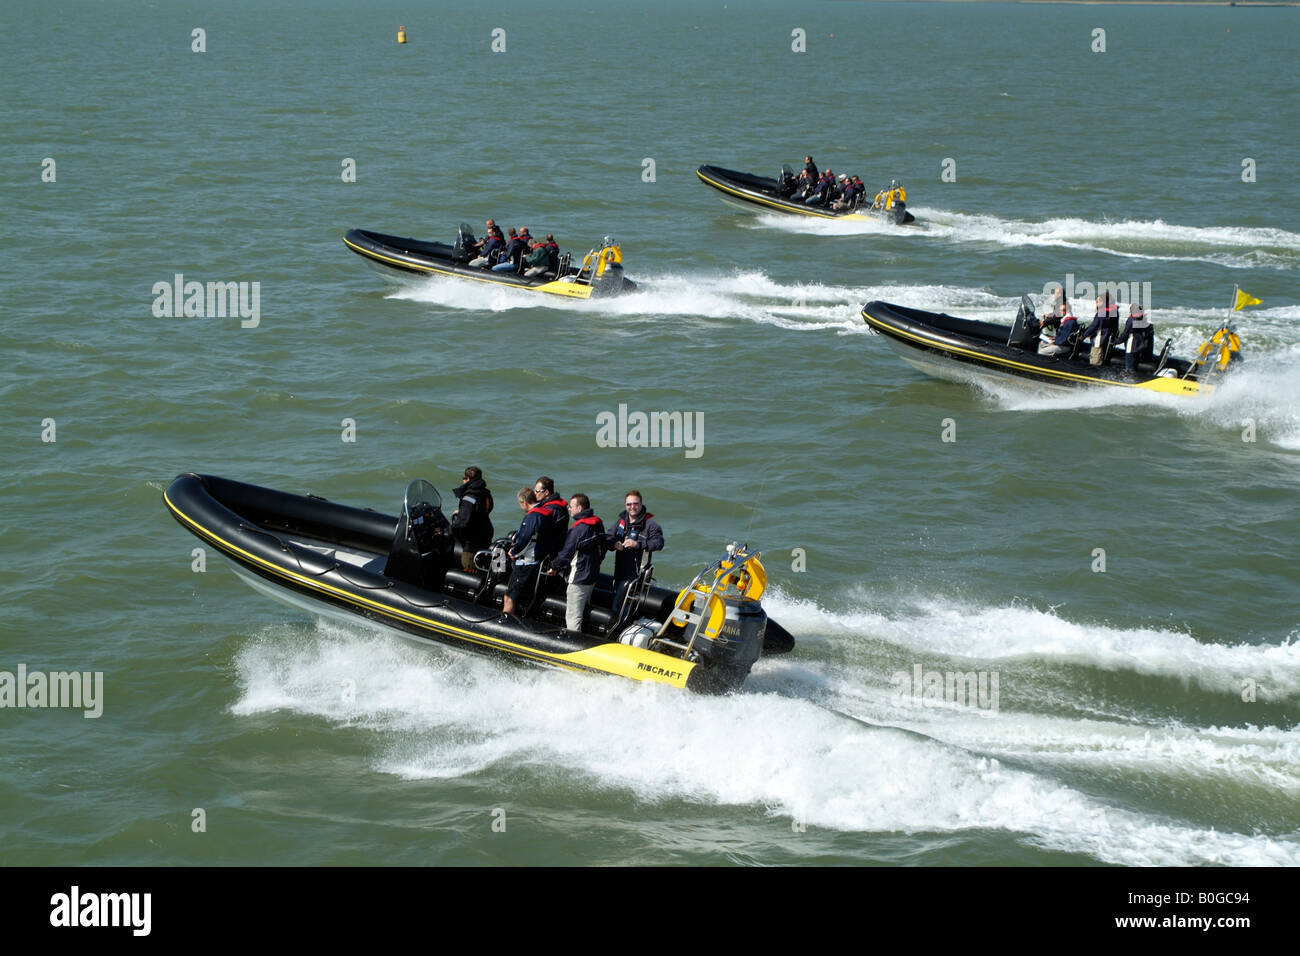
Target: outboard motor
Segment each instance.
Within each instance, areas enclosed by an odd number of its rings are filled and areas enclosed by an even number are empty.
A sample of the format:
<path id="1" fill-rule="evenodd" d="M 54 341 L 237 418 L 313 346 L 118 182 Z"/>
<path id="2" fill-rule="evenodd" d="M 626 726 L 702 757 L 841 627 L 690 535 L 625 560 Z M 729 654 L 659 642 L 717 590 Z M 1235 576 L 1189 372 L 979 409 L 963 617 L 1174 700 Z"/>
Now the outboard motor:
<path id="1" fill-rule="evenodd" d="M 584 267 L 590 270 L 590 281 L 593 297 L 615 295 L 623 289 L 625 282 L 622 264 L 621 245 L 612 237 L 606 235 L 598 249 L 592 250 L 584 260 Z"/>
<path id="2" fill-rule="evenodd" d="M 441 497 L 431 483 L 419 478 L 408 486 L 397 528 L 384 571 L 385 576 L 429 590 L 440 588 L 455 546 L 449 522 L 441 510 Z"/>
<path id="3" fill-rule="evenodd" d="M 763 651 L 768 618 L 760 602 L 766 583 L 766 573 L 756 552 L 749 552 L 746 546 L 732 544 L 723 557 L 706 568 L 678 596 L 672 611 L 648 643 L 650 649 L 672 654 L 698 664 L 688 679 L 688 687 L 707 692 L 726 692 L 739 687 Z M 648 619 L 642 618 L 630 625 L 619 637 L 620 642 L 642 647 Z"/>
<path id="4" fill-rule="evenodd" d="M 708 628 L 694 639 L 692 649 L 706 664 L 696 682 L 701 689 L 724 692 L 740 685 L 762 653 L 768 617 L 757 600 L 724 600 L 724 611 L 720 628 L 714 633 Z"/>

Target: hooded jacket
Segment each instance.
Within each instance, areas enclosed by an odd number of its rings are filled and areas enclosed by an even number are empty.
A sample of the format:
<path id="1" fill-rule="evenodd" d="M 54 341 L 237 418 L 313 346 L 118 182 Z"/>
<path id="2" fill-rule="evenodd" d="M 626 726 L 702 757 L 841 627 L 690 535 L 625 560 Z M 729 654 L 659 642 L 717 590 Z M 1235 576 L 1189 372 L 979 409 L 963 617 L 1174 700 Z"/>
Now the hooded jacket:
<path id="1" fill-rule="evenodd" d="M 459 502 L 451 524 L 455 536 L 467 550 L 487 547 L 493 539 L 494 529 L 488 516 L 493 508 L 493 498 L 483 478 L 469 479 L 452 491 Z"/>

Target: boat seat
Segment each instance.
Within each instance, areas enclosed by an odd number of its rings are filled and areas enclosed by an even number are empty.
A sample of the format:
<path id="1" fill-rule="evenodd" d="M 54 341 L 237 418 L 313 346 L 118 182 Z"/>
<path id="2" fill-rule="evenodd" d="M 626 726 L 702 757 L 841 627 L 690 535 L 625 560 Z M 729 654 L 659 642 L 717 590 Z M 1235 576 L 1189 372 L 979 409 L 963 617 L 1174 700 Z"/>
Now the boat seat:
<path id="1" fill-rule="evenodd" d="M 615 622 L 615 616 L 607 609 L 594 606 L 589 602 L 584 612 L 583 632 L 600 636 L 607 634 L 610 627 Z M 566 620 L 567 608 L 566 596 L 562 594 L 547 596 L 541 603 L 538 616 L 544 620 L 564 626 Z"/>
<path id="2" fill-rule="evenodd" d="M 444 576 L 444 590 L 450 594 L 472 598 L 483 585 L 485 579 L 483 572 L 458 569 L 449 569 Z"/>

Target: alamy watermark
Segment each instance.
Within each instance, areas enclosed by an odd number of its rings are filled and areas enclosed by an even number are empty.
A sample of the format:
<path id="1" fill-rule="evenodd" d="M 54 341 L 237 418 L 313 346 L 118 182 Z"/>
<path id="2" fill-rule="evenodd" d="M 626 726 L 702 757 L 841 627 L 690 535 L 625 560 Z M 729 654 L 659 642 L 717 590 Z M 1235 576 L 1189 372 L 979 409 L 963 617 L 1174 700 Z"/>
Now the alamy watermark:
<path id="1" fill-rule="evenodd" d="M 596 415 L 596 443 L 598 447 L 657 448 L 662 447 L 685 448 L 685 458 L 700 458 L 704 452 L 704 412 L 658 411 L 648 412 L 636 411 L 629 412 L 626 403 L 620 403 L 617 412 L 603 411 Z"/>
<path id="2" fill-rule="evenodd" d="M 91 719 L 99 718 L 103 711 L 103 672 L 54 672 L 28 671 L 25 663 L 19 663 L 16 673 L 0 670 L 0 708 L 31 708 L 36 709 L 59 708 L 82 709 L 84 718 Z"/>
<path id="3" fill-rule="evenodd" d="M 134 936 L 148 936 L 151 931 L 151 893 L 104 893 L 82 892 L 78 885 L 72 885 L 69 893 L 56 893 L 50 897 L 51 910 L 49 921 L 51 926 L 66 928 L 89 927 L 130 927 Z"/>
<path id="4" fill-rule="evenodd" d="M 905 706 L 956 706 L 969 707 L 991 714 L 998 713 L 1000 696 L 1000 672 L 977 671 L 960 672 L 925 669 L 921 663 L 915 663 L 911 673 L 899 671 L 892 674 L 891 681 L 895 700 Z"/>
<path id="5" fill-rule="evenodd" d="M 172 282 L 160 281 L 152 286 L 153 299 L 152 314 L 160 318 L 185 317 L 240 317 L 242 328 L 256 328 L 260 321 L 260 282 L 232 282 L 185 280 L 183 273 L 175 273 Z"/>
<path id="6" fill-rule="evenodd" d="M 1151 282 L 1102 282 L 1076 281 L 1073 273 L 1068 273 L 1064 284 L 1052 280 L 1043 285 L 1043 294 L 1050 296 L 1054 295 L 1057 289 L 1064 289 L 1067 301 L 1073 303 L 1077 301 L 1086 303 L 1098 296 L 1109 295 L 1110 302 L 1138 305 L 1149 311 L 1153 308 Z"/>

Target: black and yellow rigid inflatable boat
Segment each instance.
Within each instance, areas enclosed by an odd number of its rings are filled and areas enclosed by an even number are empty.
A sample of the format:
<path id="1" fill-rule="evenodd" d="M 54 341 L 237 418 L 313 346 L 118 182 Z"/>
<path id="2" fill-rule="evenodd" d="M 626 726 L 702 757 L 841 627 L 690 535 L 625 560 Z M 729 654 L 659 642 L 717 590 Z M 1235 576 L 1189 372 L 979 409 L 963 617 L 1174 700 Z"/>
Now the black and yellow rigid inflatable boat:
<path id="1" fill-rule="evenodd" d="M 348 231 L 342 240 L 346 246 L 382 271 L 408 275 L 444 276 L 566 297 L 586 299 L 611 296 L 634 291 L 636 286 L 623 272 L 621 244 L 608 235 L 576 265 L 569 254 L 558 254 L 545 273 L 531 277 L 524 275 L 521 266 L 512 271 L 497 272 L 488 266 L 472 266 L 474 236 L 468 225 L 461 223 L 455 243 L 451 244 L 394 236 L 356 228 Z"/>
<path id="2" fill-rule="evenodd" d="M 783 166 L 780 180 L 710 165 L 703 165 L 697 169 L 697 176 L 706 184 L 719 192 L 724 203 L 749 212 L 765 210 L 824 219 L 886 222 L 900 225 L 913 223 L 916 219 L 906 208 L 906 194 L 901 187 L 893 187 L 880 191 L 872 202 L 864 198 L 849 208 L 837 210 L 820 206 L 810 206 L 790 197 L 782 184 L 791 182 L 794 173 L 788 165 Z"/>
<path id="3" fill-rule="evenodd" d="M 543 576 L 523 616 L 505 615 L 501 609 L 509 568 L 505 540 L 475 555 L 475 570 L 464 571 L 435 487 L 420 479 L 408 486 L 401 515 L 394 516 L 211 476 L 184 474 L 173 480 L 164 495 L 165 504 L 183 527 L 230 559 L 238 575 L 257 590 L 311 613 L 346 619 L 364 619 L 391 628 L 419 644 L 439 643 L 537 664 L 620 676 L 706 692 L 730 692 L 740 687 L 758 657 L 793 649 L 793 636 L 768 618 L 760 602 L 767 580 L 758 553 L 733 545 L 680 592 L 653 586 L 649 568 L 626 588 L 617 612 L 611 578 L 603 574 L 593 593 L 580 634 L 565 630 L 564 582 L 557 576 Z"/>
<path id="4" fill-rule="evenodd" d="M 1198 395 L 1214 390 L 1213 380 L 1236 363 L 1241 341 L 1227 324 L 1206 341 L 1193 361 L 1171 357 L 1169 339 L 1160 353 L 1142 358 L 1132 372 L 1125 369 L 1123 349 L 1112 347 L 1097 366 L 1091 363 L 1088 345 L 1075 337 L 1066 351 L 1053 355 L 1040 354 L 1037 321 L 1032 301 L 1025 295 L 1011 326 L 935 313 L 878 301 L 867 302 L 861 314 L 870 329 L 883 335 L 905 361 L 924 373 L 953 381 L 969 381 L 973 375 L 1034 382 L 1053 387 L 1100 386 L 1131 388 L 1172 395 Z"/>

